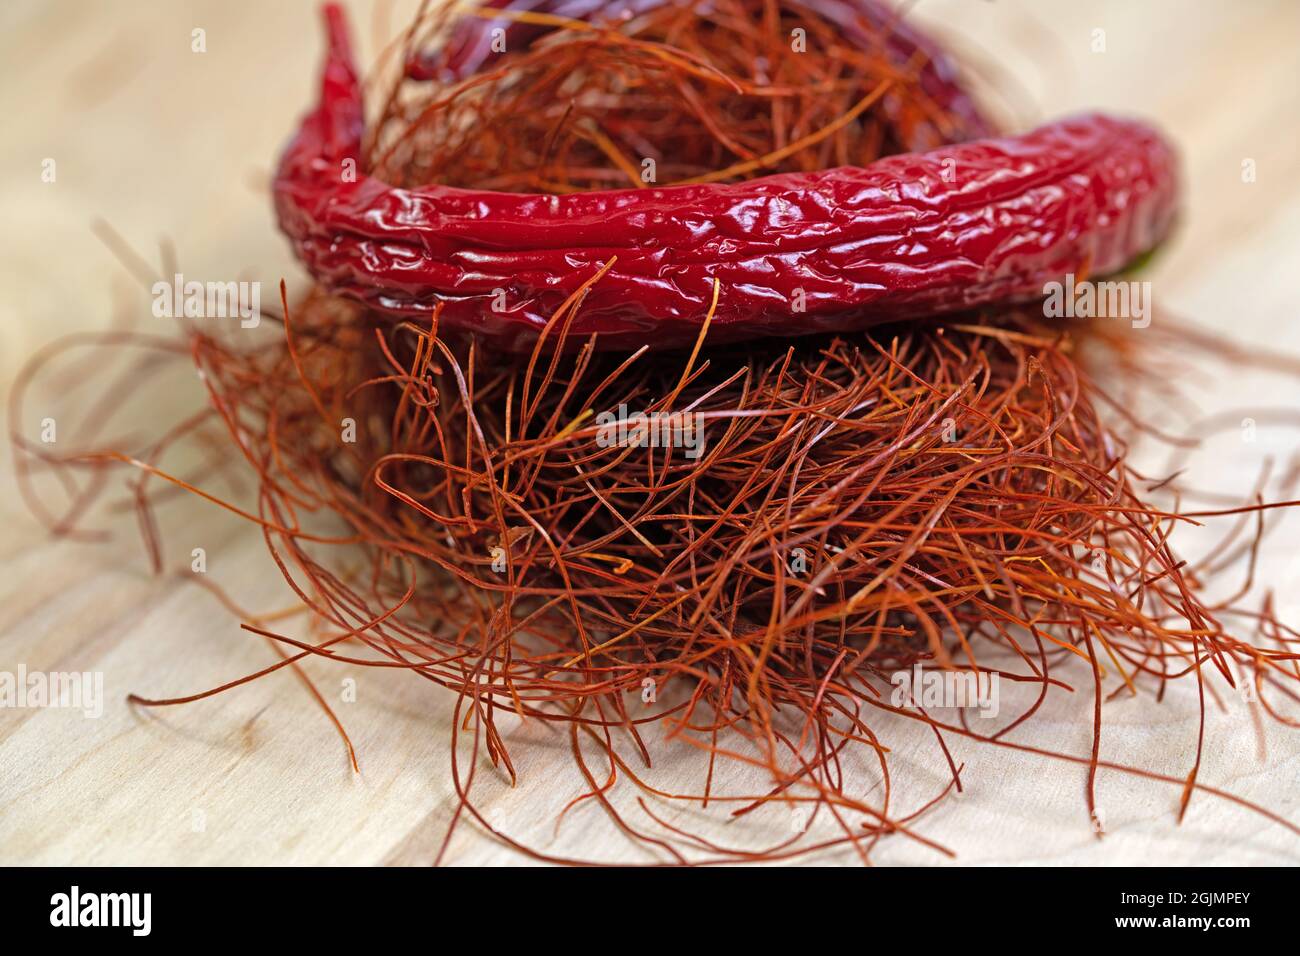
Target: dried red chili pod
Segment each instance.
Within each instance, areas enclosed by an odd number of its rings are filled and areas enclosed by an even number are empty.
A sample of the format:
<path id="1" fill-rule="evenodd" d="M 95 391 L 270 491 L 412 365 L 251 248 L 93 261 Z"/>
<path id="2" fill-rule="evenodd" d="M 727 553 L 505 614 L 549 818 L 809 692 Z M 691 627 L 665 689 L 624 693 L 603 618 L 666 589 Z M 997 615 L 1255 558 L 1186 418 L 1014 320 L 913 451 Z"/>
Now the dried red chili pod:
<path id="1" fill-rule="evenodd" d="M 325 287 L 396 315 L 420 315 L 443 303 L 442 327 L 473 330 L 505 348 L 527 348 L 558 306 L 604 268 L 569 329 L 576 339 L 598 332 L 605 346 L 684 345 L 696 339 L 718 281 L 722 290 L 710 334 L 710 342 L 863 328 L 881 322 L 1037 298 L 1046 282 L 1069 273 L 1104 273 L 1118 269 L 1162 240 L 1173 222 L 1178 195 L 1175 152 L 1156 130 L 1138 122 L 1091 114 L 1059 121 L 1017 137 L 981 140 L 815 173 L 787 173 L 743 182 L 555 195 L 504 193 L 434 186 L 401 190 L 356 171 L 364 126 L 361 90 L 353 67 L 342 12 L 328 7 L 329 48 L 319 105 L 306 118 L 283 158 L 273 186 L 280 223 L 306 267 Z"/>

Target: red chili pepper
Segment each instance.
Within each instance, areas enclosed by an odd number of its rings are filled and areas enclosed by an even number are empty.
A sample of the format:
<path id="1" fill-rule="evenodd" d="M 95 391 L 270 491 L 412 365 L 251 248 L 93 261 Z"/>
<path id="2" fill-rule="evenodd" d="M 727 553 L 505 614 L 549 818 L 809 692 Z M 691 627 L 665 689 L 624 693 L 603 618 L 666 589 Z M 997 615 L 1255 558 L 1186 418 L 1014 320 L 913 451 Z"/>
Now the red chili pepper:
<path id="1" fill-rule="evenodd" d="M 443 302 L 442 327 L 472 330 L 509 349 L 526 348 L 561 303 L 612 261 L 608 271 L 589 291 L 569 330 L 578 339 L 599 332 L 601 346 L 680 346 L 696 339 L 718 280 L 722 291 L 709 335 L 710 343 L 763 336 L 793 336 L 1038 298 L 1045 283 L 1064 275 L 1112 273 L 1159 242 L 1171 227 L 1177 204 L 1176 156 L 1170 145 L 1149 125 L 1095 114 L 1066 119 L 1017 137 L 976 141 L 882 159 L 867 166 L 774 175 L 745 182 L 551 195 L 515 194 L 445 187 L 395 188 L 358 171 L 364 112 L 342 12 L 331 5 L 326 11 L 329 45 L 318 108 L 308 114 L 283 158 L 273 187 L 280 224 L 309 271 L 326 287 L 394 315 L 424 315 Z"/>

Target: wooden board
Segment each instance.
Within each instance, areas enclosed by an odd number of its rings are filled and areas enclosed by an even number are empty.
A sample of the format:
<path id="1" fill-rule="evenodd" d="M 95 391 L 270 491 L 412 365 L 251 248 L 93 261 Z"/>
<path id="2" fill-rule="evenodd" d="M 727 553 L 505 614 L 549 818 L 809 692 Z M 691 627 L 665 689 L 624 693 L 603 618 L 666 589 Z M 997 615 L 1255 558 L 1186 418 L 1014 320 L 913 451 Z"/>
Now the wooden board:
<path id="1" fill-rule="evenodd" d="M 52 541 L 14 496 L 6 446 L 0 540 L 0 671 L 93 671 L 105 675 L 105 712 L 95 720 L 70 710 L 0 708 L 0 863 L 428 863 L 436 853 L 455 800 L 448 774 L 449 695 L 397 674 L 306 666 L 357 742 L 362 771 L 353 775 L 334 730 L 294 676 L 285 671 L 203 703 L 148 712 L 127 706 L 127 693 L 161 696 L 191 693 L 257 670 L 275 659 L 270 649 L 185 575 L 151 576 L 128 515 L 110 544 Z M 113 4 L 82 2 L 9 2 L 0 7 L 0 114 L 7 118 L 0 187 L 0 374 L 7 388 L 25 358 L 60 334 L 105 326 L 123 310 L 148 328 L 148 297 L 89 230 L 92 216 L 105 219 L 151 263 L 160 237 L 169 237 L 187 274 L 228 276 L 240 268 L 272 290 L 281 275 L 302 281 L 273 225 L 265 189 L 271 163 L 312 92 L 319 48 L 313 4 L 142 0 Z M 1300 114 L 1300 5 L 1292 2 L 1059 2 L 923 0 L 914 9 L 1003 90 L 1022 124 L 1093 106 L 1153 117 L 1184 147 L 1189 198 L 1182 230 L 1149 275 L 1161 304 L 1254 343 L 1299 352 L 1300 162 L 1295 117 Z M 1300 839 L 1235 805 L 1198 795 L 1182 827 L 1174 825 L 1179 789 L 1104 773 L 1099 787 L 1106 837 L 1094 837 L 1083 806 L 1084 771 L 1076 766 L 954 744 L 968 789 L 926 817 L 922 833 L 957 852 L 957 863 L 1296 863 Z M 480 767 L 480 800 L 494 823 L 546 852 L 632 861 L 646 859 L 586 804 L 555 821 L 564 804 L 583 789 L 563 735 L 525 726 L 508 734 L 521 778 L 514 789 L 488 766 Z M 1202 779 L 1299 821 L 1300 731 L 1253 726 L 1247 705 L 1229 695 L 1210 714 Z M 171 565 L 185 567 L 192 547 L 206 548 L 211 578 L 258 612 L 283 606 L 286 594 L 259 538 L 200 501 L 187 501 L 168 513 L 165 538 Z M 1196 733 L 1195 698 L 1181 689 L 1159 706 L 1148 695 L 1108 703 L 1104 755 L 1178 777 L 1188 772 Z M 1257 442 L 1232 441 L 1196 458 L 1198 480 L 1246 495 L 1265 456 L 1286 464 L 1300 432 L 1261 420 Z M 907 725 L 878 728 L 892 755 L 900 811 L 917 805 L 945 782 L 933 737 Z M 1193 397 L 1203 410 L 1298 406 L 1295 380 L 1252 374 L 1199 388 Z M 655 810 L 733 845 L 757 846 L 790 833 L 782 810 L 728 825 L 721 810 L 677 805 Z M 1089 693 L 1056 702 L 1020 740 L 1083 754 L 1089 745 Z M 1296 518 L 1284 518 L 1257 576 L 1287 597 L 1300 590 L 1300 565 L 1293 559 Z M 519 862 L 521 857 L 466 826 L 453 839 L 445 859 L 461 864 Z M 657 782 L 690 790 L 700 780 L 698 761 L 661 742 L 655 746 Z M 950 858 L 897 836 L 878 846 L 881 863 L 942 863 Z M 353 10 L 363 35 L 402 24 L 402 11 Z M 154 395 L 160 409 L 200 399 L 197 384 L 174 383 Z M 872 766 L 854 766 L 864 793 L 879 786 Z M 44 417 L 39 396 L 22 419 L 25 430 Z M 205 30 L 206 53 L 191 51 L 194 29 Z M 1256 182 L 1242 182 L 1242 161 L 1255 161 Z M 44 160 L 55 159 L 56 181 L 42 182 Z M 356 702 L 342 699 L 346 679 L 356 680 Z M 1191 554 L 1215 539 L 1192 534 Z"/>

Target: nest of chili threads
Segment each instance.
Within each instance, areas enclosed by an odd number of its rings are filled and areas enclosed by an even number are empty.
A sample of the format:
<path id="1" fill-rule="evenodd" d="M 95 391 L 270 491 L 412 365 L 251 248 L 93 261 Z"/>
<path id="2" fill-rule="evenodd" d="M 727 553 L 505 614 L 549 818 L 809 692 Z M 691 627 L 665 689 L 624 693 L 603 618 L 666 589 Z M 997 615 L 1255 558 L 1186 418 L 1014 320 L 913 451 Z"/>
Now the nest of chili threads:
<path id="1" fill-rule="evenodd" d="M 1099 769 L 1109 768 L 1181 786 L 1180 817 L 1197 790 L 1245 803 L 1198 780 L 1200 742 L 1182 779 L 1102 759 L 1103 675 L 1127 693 L 1161 692 L 1171 679 L 1250 681 L 1260 707 L 1280 721 L 1296 697 L 1298 635 L 1268 613 L 1208 602 L 1169 538 L 1186 513 L 1149 504 L 1125 458 L 1126 413 L 1089 374 L 1080 339 L 1141 370 L 1128 342 L 1047 320 L 1032 291 L 1054 274 L 1120 269 L 1164 238 L 1177 206 L 1171 149 L 1142 125 L 1086 116 L 1015 139 L 998 139 L 941 49 L 888 8 L 863 0 L 714 0 L 708 3 L 564 1 L 422 15 L 404 38 L 396 83 L 377 91 L 378 118 L 364 125 L 341 14 L 333 8 L 321 101 L 286 154 L 275 187 L 281 222 L 319 287 L 282 310 L 283 335 L 271 349 L 190 327 L 181 349 L 202 371 L 211 407 L 164 443 L 75 456 L 78 469 L 128 460 L 144 472 L 133 501 L 145 516 L 155 507 L 143 477 L 201 490 L 161 466 L 164 444 L 216 424 L 258 478 L 255 507 L 206 496 L 260 526 L 279 569 L 315 620 L 311 640 L 246 621 L 282 651 L 277 665 L 209 692 L 139 704 L 189 703 L 307 658 L 410 670 L 458 695 L 451 751 L 458 813 L 536 858 L 572 862 L 519 843 L 473 801 L 474 764 L 456 760 L 458 737 L 514 780 L 505 716 L 565 727 L 590 797 L 653 859 L 674 863 L 783 859 L 839 846 L 863 858 L 888 834 L 928 843 L 915 819 L 963 783 L 948 741 L 960 738 L 1078 763 L 1090 813 Z M 891 697 L 894 675 L 919 667 L 1033 688 L 1022 710 L 991 725 Z M 761 850 L 720 847 L 674 822 L 673 806 L 703 803 L 739 818 L 774 802 L 828 823 L 830 836 L 797 832 Z M 950 781 L 922 806 L 891 804 L 888 727 L 902 720 L 931 727 Z M 1093 695 L 1091 753 L 1055 753 L 1014 741 L 1048 697 L 1082 682 Z M 649 726 L 708 756 L 706 776 L 690 794 L 655 787 L 651 768 L 675 757 L 644 739 Z M 735 792 L 714 779 L 720 762 L 750 765 L 769 779 L 760 792 Z M 759 204 L 740 239 L 711 246 L 710 222 Z M 851 244 L 831 205 L 847 191 L 867 237 Z M 885 247 L 870 237 L 896 227 L 900 204 L 924 215 Z M 609 796 L 617 783 L 641 791 L 633 820 Z M 844 770 L 853 753 L 878 764 L 867 785 Z M 23 470 L 72 466 L 31 448 Z M 1004 182 L 1019 169 L 1026 181 L 978 193 L 969 176 Z M 1047 197 L 1081 180 L 1079 197 L 1056 208 Z M 951 248 L 905 249 L 961 229 Z M 646 239 L 660 236 L 705 236 L 698 248 Z"/>

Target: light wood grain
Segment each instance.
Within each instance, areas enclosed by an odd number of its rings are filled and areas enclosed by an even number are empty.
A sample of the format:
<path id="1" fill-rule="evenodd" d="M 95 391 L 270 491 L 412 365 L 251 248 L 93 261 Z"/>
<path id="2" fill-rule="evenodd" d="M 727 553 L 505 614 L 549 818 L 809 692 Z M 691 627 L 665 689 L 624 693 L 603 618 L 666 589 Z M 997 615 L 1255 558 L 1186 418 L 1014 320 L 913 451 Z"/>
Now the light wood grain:
<path id="1" fill-rule="evenodd" d="M 151 577 L 128 515 L 108 545 L 51 540 L 13 497 L 6 447 L 0 539 L 0 670 L 101 671 L 109 698 L 99 720 L 56 709 L 0 710 L 0 863 L 428 863 L 437 851 L 454 802 L 448 774 L 450 695 L 397 673 L 307 667 L 356 740 L 363 772 L 352 774 L 334 729 L 288 671 L 196 705 L 145 712 L 128 707 L 125 694 L 187 694 L 265 667 L 275 657 L 206 592 L 180 576 Z M 271 163 L 312 91 L 319 46 L 312 3 L 93 1 L 0 6 L 0 115 L 7 117 L 0 190 L 0 374 L 7 386 L 26 357 L 59 334 L 107 325 L 117 303 L 147 318 L 148 299 L 88 229 L 92 215 L 104 218 L 153 262 L 158 237 L 170 237 L 188 274 L 225 276 L 242 268 L 272 289 L 281 275 L 302 281 L 274 229 L 265 189 Z M 1300 5 L 1288 2 L 1043 3 L 922 0 L 913 11 L 986 71 L 1023 123 L 1093 106 L 1156 118 L 1184 148 L 1189 199 L 1182 230 L 1150 274 L 1161 303 L 1254 343 L 1299 352 L 1300 164 L 1295 118 L 1300 112 Z M 1174 825 L 1178 789 L 1104 773 L 1099 788 L 1108 836 L 1095 839 L 1083 808 L 1082 768 L 955 743 L 968 790 L 926 817 L 921 832 L 958 852 L 958 863 L 1296 863 L 1300 840 L 1240 807 L 1198 795 L 1183 826 Z M 555 823 L 561 807 L 583 789 L 562 736 L 544 727 L 512 727 L 508 737 L 522 779 L 514 789 L 487 765 L 479 769 L 482 806 L 508 832 L 551 853 L 632 861 L 647 859 L 586 804 Z M 1208 753 L 1200 779 L 1299 820 L 1300 731 L 1253 727 L 1246 706 L 1230 696 L 1208 717 Z M 200 501 L 185 501 L 166 514 L 165 539 L 172 566 L 184 566 L 192 546 L 208 550 L 210 576 L 251 609 L 266 611 L 286 604 L 285 589 L 258 536 Z M 1108 703 L 1104 755 L 1178 777 L 1188 771 L 1196 730 L 1194 696 L 1180 688 L 1158 707 L 1148 696 Z M 1256 445 L 1215 445 L 1194 460 L 1201 483 L 1246 493 L 1264 456 L 1287 460 L 1300 432 L 1262 425 Z M 944 784 L 945 771 L 931 735 L 908 725 L 882 725 L 903 809 L 916 806 Z M 1082 754 L 1088 747 L 1090 701 L 1085 677 L 1080 694 L 1056 700 L 1020 739 Z M 1250 405 L 1298 408 L 1295 380 L 1249 374 L 1196 391 L 1205 410 Z M 780 810 L 728 825 L 719 811 L 677 806 L 657 809 L 733 845 L 759 845 L 789 834 Z M 1261 559 L 1259 579 L 1292 597 L 1300 587 L 1291 517 Z M 521 858 L 470 827 L 459 829 L 446 858 L 453 863 L 517 863 Z M 658 782 L 690 787 L 700 780 L 697 757 L 652 740 Z M 905 837 L 882 842 L 875 857 L 881 863 L 941 863 L 947 858 Z M 201 400 L 197 384 L 175 384 L 155 396 L 160 407 Z M 354 11 L 364 36 L 374 21 L 401 25 L 401 13 Z M 875 768 L 860 762 L 851 769 L 864 792 L 879 785 Z M 207 30 L 207 53 L 189 50 L 194 27 Z M 1258 182 L 1241 182 L 1242 159 L 1257 161 Z M 357 681 L 356 703 L 338 700 L 344 678 Z M 41 163 L 56 158 L 57 183 L 41 183 Z M 1090 52 L 1093 28 L 1106 30 L 1107 52 Z M 1191 532 L 1185 546 L 1193 553 L 1216 539 Z"/>

